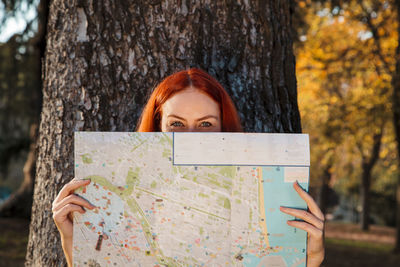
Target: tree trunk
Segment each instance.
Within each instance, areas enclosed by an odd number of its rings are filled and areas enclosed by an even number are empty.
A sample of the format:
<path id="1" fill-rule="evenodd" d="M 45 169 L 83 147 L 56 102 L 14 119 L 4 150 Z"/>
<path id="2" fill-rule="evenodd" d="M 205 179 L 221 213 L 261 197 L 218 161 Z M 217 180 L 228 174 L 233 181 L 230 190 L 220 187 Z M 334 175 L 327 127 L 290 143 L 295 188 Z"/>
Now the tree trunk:
<path id="1" fill-rule="evenodd" d="M 370 212 L 370 192 L 371 182 L 372 170 L 376 163 L 379 158 L 379 155 L 383 133 L 384 123 L 381 126 L 380 131 L 373 136 L 373 143 L 369 158 L 363 154 L 362 159 L 362 179 L 360 187 L 362 209 L 361 216 L 361 229 L 368 232 L 370 223 L 369 218 Z"/>
<path id="2" fill-rule="evenodd" d="M 199 67 L 209 72 L 228 90 L 237 106 L 246 131 L 279 132 L 301 132 L 300 119 L 298 110 L 295 71 L 295 61 L 292 49 L 291 26 L 291 1 L 254 1 L 169 0 L 125 1 L 68 1 L 56 0 L 51 3 L 50 9 L 44 73 L 43 106 L 41 117 L 35 189 L 26 266 L 57 266 L 65 264 L 58 233 L 51 217 L 51 204 L 61 187 L 73 177 L 73 132 L 77 130 L 94 131 L 133 131 L 150 90 L 165 77 L 179 70 L 191 67 Z"/>
<path id="3" fill-rule="evenodd" d="M 370 207 L 369 209 L 370 197 L 370 192 L 371 174 L 371 170 L 366 165 L 368 164 L 363 164 L 362 171 L 361 195 L 361 201 L 362 207 L 360 225 L 361 223 L 361 229 L 364 231 L 368 231 L 370 222 L 369 221 Z"/>
<path id="4" fill-rule="evenodd" d="M 396 61 L 395 71 L 392 76 L 393 96 L 392 103 L 393 111 L 393 121 L 395 132 L 397 147 L 399 166 L 400 164 L 400 0 L 393 1 L 397 12 L 397 30 L 398 42 L 395 54 L 395 63 Z M 397 231 L 396 236 L 396 240 L 394 252 L 400 253 L 400 174 L 397 179 L 396 202 L 396 225 Z"/>
<path id="5" fill-rule="evenodd" d="M 319 191 L 318 201 L 319 207 L 323 213 L 324 214 L 326 214 L 329 200 L 329 183 L 331 179 L 331 174 L 330 169 L 332 166 L 331 162 L 330 164 L 329 162 L 324 168 L 322 176 L 322 183 L 321 187 Z"/>

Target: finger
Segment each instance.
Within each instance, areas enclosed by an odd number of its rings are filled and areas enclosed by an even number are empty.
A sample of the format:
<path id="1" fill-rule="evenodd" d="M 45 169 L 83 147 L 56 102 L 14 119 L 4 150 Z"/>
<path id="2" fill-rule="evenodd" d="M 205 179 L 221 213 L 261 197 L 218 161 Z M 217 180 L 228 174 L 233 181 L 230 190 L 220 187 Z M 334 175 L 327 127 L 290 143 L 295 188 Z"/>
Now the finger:
<path id="1" fill-rule="evenodd" d="M 293 184 L 295 190 L 297 191 L 300 196 L 306 203 L 308 207 L 312 214 L 313 214 L 319 219 L 323 221 L 324 221 L 324 215 L 322 212 L 319 208 L 317 204 L 311 196 L 299 185 L 297 181 Z"/>
<path id="2" fill-rule="evenodd" d="M 73 204 L 68 204 L 64 206 L 59 210 L 53 213 L 53 218 L 56 223 L 60 223 L 64 222 L 69 214 L 76 211 L 76 212 L 85 213 L 85 211 L 81 206 Z"/>
<path id="3" fill-rule="evenodd" d="M 68 183 L 61 189 L 59 193 L 55 199 L 53 203 L 56 203 L 60 201 L 70 194 L 75 190 L 82 186 L 87 185 L 90 183 L 90 179 L 86 180 L 79 180 L 75 178 Z"/>
<path id="4" fill-rule="evenodd" d="M 318 238 L 323 238 L 323 231 L 319 229 L 318 229 L 310 224 L 305 222 L 295 221 L 287 221 L 287 224 L 290 226 L 298 228 L 303 230 L 310 234 L 311 237 Z"/>
<path id="5" fill-rule="evenodd" d="M 96 207 L 83 198 L 74 194 L 71 194 L 60 201 L 53 206 L 53 212 L 54 212 L 60 209 L 64 206 L 68 204 L 74 204 L 82 206 L 89 209 L 93 209 Z"/>
<path id="6" fill-rule="evenodd" d="M 301 219 L 311 224 L 317 228 L 322 230 L 324 226 L 324 223 L 318 218 L 309 212 L 305 211 L 305 210 L 289 208 L 285 207 L 280 207 L 280 210 L 285 213 Z"/>

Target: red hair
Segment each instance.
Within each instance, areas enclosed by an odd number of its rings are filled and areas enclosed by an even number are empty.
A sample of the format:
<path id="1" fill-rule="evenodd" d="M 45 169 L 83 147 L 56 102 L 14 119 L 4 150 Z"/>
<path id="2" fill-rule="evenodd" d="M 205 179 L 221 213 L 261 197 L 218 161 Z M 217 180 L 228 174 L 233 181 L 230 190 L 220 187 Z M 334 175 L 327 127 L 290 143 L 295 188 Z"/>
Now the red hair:
<path id="1" fill-rule="evenodd" d="M 162 105 L 172 96 L 192 86 L 201 92 L 209 96 L 219 104 L 221 117 L 221 128 L 222 132 L 241 132 L 242 129 L 237 111 L 230 97 L 221 84 L 206 72 L 196 68 L 192 68 L 190 69 L 177 72 L 164 79 L 155 89 L 151 95 L 143 111 L 138 123 L 137 130 L 139 132 L 157 132 L 161 131 Z"/>

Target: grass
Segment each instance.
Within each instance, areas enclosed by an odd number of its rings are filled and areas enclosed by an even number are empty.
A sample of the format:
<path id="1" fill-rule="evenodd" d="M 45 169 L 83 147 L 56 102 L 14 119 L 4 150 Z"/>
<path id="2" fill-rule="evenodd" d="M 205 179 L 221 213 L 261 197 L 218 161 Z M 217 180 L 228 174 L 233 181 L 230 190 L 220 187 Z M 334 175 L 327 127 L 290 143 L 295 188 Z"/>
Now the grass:
<path id="1" fill-rule="evenodd" d="M 392 245 L 379 243 L 351 240 L 332 238 L 327 238 L 325 243 L 326 249 L 326 255 L 324 263 L 322 266 L 327 267 L 332 267 L 336 266 L 345 267 L 373 267 L 377 266 L 382 267 L 392 267 L 399 266 L 400 256 L 392 253 L 393 247 Z"/>
<path id="2" fill-rule="evenodd" d="M 345 247 L 364 250 L 364 251 L 368 251 L 371 253 L 391 253 L 394 247 L 392 245 L 379 243 L 374 243 L 362 241 L 355 240 L 351 240 L 332 238 L 326 238 L 324 243 L 330 247 Z"/>

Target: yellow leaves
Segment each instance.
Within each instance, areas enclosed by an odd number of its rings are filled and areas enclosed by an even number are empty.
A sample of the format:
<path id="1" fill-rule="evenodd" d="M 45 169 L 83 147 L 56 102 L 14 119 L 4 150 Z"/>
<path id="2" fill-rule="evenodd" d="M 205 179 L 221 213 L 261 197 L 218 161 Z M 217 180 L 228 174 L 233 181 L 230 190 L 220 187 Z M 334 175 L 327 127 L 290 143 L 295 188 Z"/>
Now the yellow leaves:
<path id="1" fill-rule="evenodd" d="M 387 157 L 390 152 L 389 148 L 387 147 L 385 147 L 381 149 L 380 153 L 380 157 L 384 157 L 383 158 Z"/>
<path id="2" fill-rule="evenodd" d="M 393 165 L 393 157 L 396 148 L 392 146 L 393 140 L 387 136 L 393 136 L 393 129 L 389 128 L 391 118 L 390 114 L 391 74 L 386 67 L 388 63 L 393 70 L 394 64 L 394 50 L 397 45 L 396 24 L 390 8 L 380 13 L 373 20 L 374 25 L 378 25 L 379 46 L 381 54 L 377 53 L 377 45 L 364 21 L 360 20 L 360 15 L 363 11 L 356 1 L 352 1 L 338 17 L 324 15 L 306 14 L 307 22 L 310 26 L 301 50 L 296 50 L 297 63 L 296 70 L 297 74 L 299 98 L 299 107 L 304 131 L 310 134 L 312 153 L 312 165 L 316 166 L 315 171 L 324 168 L 333 160 L 332 172 L 339 177 L 347 175 L 359 175 L 361 160 L 360 151 L 365 155 L 369 155 L 373 141 L 373 134 L 380 130 L 383 121 L 387 121 L 380 155 L 382 164 Z M 317 10 L 324 10 L 325 6 L 319 6 Z"/>
<path id="3" fill-rule="evenodd" d="M 379 36 L 381 36 L 385 35 L 385 29 L 383 28 L 378 28 L 377 32 Z"/>
<path id="4" fill-rule="evenodd" d="M 335 96 L 332 96 L 330 99 L 330 103 L 331 105 L 335 105 L 339 100 L 339 98 Z"/>
<path id="5" fill-rule="evenodd" d="M 392 164 L 389 169 L 390 172 L 393 172 L 398 171 L 398 165 L 396 164 Z"/>

